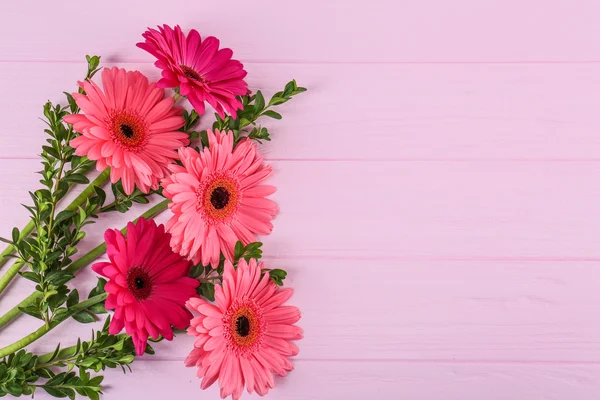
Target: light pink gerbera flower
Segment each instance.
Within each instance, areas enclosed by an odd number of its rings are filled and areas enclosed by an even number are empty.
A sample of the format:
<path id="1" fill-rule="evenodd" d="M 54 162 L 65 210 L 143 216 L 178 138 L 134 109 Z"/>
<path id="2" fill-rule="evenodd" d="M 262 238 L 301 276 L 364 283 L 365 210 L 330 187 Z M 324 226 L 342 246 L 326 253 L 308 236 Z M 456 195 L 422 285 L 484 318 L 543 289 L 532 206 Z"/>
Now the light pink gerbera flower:
<path id="1" fill-rule="evenodd" d="M 107 309 L 115 310 L 109 329 L 109 334 L 117 334 L 125 327 L 126 332 L 132 336 L 136 351 L 140 355 L 145 352 L 148 336 L 156 339 L 161 335 L 168 340 L 172 340 L 173 336 L 172 326 L 178 329 L 186 329 L 192 316 L 185 308 L 186 301 L 191 297 L 196 295 L 195 289 L 200 282 L 187 276 L 191 266 L 190 262 L 171 250 L 169 243 L 170 235 L 165 233 L 164 226 L 140 218 L 136 224 L 128 223 L 126 237 L 118 230 L 106 230 L 105 235 L 108 256 L 111 261 L 93 264 L 92 269 L 99 274 L 109 279 L 105 286 L 105 290 L 108 294 L 105 305 Z"/>
<path id="2" fill-rule="evenodd" d="M 208 37 L 202 40 L 199 33 L 192 29 L 186 37 L 178 25 L 174 29 L 164 24 L 158 31 L 150 28 L 143 34 L 145 41 L 136 45 L 149 52 L 157 58 L 155 65 L 162 70 L 162 78 L 158 83 L 159 87 L 167 88 L 180 87 L 181 95 L 186 96 L 198 113 L 203 114 L 205 110 L 204 101 L 208 102 L 223 119 L 226 111 L 235 118 L 237 109 L 241 109 L 243 104 L 235 97 L 247 94 L 247 84 L 243 79 L 247 74 L 242 65 L 239 61 L 231 59 L 233 52 L 228 48 L 219 49 L 219 40 L 214 37 Z"/>
<path id="3" fill-rule="evenodd" d="M 277 212 L 277 205 L 265 197 L 275 192 L 275 187 L 259 184 L 271 173 L 272 168 L 264 163 L 254 144 L 248 139 L 242 140 L 233 150 L 234 134 L 208 130 L 209 146 L 201 154 L 190 148 L 181 148 L 178 154 L 184 166 L 174 165 L 169 166 L 172 174 L 162 181 L 163 195 L 172 201 L 169 205 L 173 215 L 167 224 L 167 229 L 172 235 L 171 244 L 174 250 L 194 261 L 194 263 L 218 265 L 221 251 L 227 259 L 232 260 L 234 247 L 238 240 L 246 244 L 256 241 L 256 234 L 267 235 L 273 230 L 271 221 Z"/>
<path id="4" fill-rule="evenodd" d="M 230 262 L 226 262 L 222 286 L 217 285 L 215 289 L 216 306 L 198 298 L 192 298 L 187 303 L 187 307 L 201 315 L 192 319 L 188 334 L 196 336 L 194 348 L 185 361 L 186 366 L 197 366 L 202 389 L 209 387 L 218 379 L 222 399 L 232 394 L 234 400 L 239 400 L 245 385 L 249 393 L 255 391 L 260 395 L 265 395 L 274 385 L 273 373 L 283 377 L 294 368 L 288 357 L 298 355 L 298 347 L 290 341 L 301 339 L 303 334 L 302 329 L 294 325 L 300 318 L 300 311 L 295 307 L 281 305 L 291 297 L 293 290 L 289 288 L 280 290 L 272 281 L 268 273 L 261 277 L 263 263 L 257 264 L 256 260 L 251 259 L 249 263 L 241 259 L 236 271 Z"/>
<path id="5" fill-rule="evenodd" d="M 174 98 L 164 98 L 164 90 L 157 87 L 155 83 L 150 84 L 145 76 L 136 71 L 127 71 L 115 67 L 111 69 L 104 69 L 102 73 L 103 91 L 92 81 L 78 82 L 86 94 L 73 93 L 74 98 L 84 114 L 77 114 L 66 116 L 64 121 L 73 124 L 74 130 L 82 134 L 69 142 L 78 156 L 85 156 L 95 161 L 99 172 L 111 166 L 110 181 L 115 183 L 121 179 L 126 194 L 132 194 L 135 185 L 144 193 L 158 189 L 158 181 L 165 176 L 166 168 L 177 156 L 176 149 L 189 144 L 188 134 L 178 131 L 184 124 L 182 109 L 173 107 Z"/>

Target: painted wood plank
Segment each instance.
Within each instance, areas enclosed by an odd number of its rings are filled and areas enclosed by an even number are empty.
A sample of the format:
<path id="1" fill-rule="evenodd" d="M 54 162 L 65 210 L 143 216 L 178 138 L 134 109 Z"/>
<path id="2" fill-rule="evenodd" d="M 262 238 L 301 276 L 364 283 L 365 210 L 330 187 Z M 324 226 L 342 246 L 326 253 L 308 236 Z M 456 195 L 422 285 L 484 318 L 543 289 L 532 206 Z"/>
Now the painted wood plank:
<path id="1" fill-rule="evenodd" d="M 273 198 L 280 206 L 280 213 L 274 221 L 274 234 L 263 238 L 266 252 L 274 257 L 312 257 L 369 259 L 376 257 L 407 259 L 512 259 L 545 259 L 552 258 L 599 259 L 600 253 L 596 240 L 600 235 L 600 188 L 593 183 L 600 180 L 600 162 L 511 162 L 501 161 L 479 162 L 320 162 L 278 161 L 271 163 L 276 171 L 271 181 L 279 187 Z M 27 191 L 37 187 L 38 177 L 33 173 L 40 168 L 37 160 L 0 160 L 0 185 L 3 189 L 0 213 L 3 235 L 9 235 L 12 226 L 23 226 L 27 220 L 27 212 L 18 204 L 30 202 Z M 116 213 L 109 213 L 103 223 L 120 227 L 126 220 Z M 167 220 L 166 213 L 160 220 Z"/>
<path id="2" fill-rule="evenodd" d="M 0 8 L 4 23 L 0 27 L 0 60 L 75 60 L 91 52 L 101 53 L 115 60 L 151 60 L 148 56 L 134 46 L 147 26 L 165 23 L 180 24 L 186 28 L 197 28 L 204 36 L 213 35 L 219 37 L 224 45 L 233 48 L 238 59 L 249 61 L 371 62 L 438 62 L 577 61 L 600 60 L 600 31 L 595 16 L 600 8 L 594 0 L 557 1 L 529 0 L 480 1 L 474 0 L 441 1 L 375 0 L 367 4 L 358 0 L 303 1 L 292 4 L 275 0 L 256 2 L 231 1 L 207 2 L 172 1 L 167 4 L 159 2 L 107 0 L 95 6 L 81 7 L 77 0 L 66 0 L 56 3 L 27 0 L 23 2 L 3 2 Z"/>
<path id="3" fill-rule="evenodd" d="M 600 271 L 594 263 L 577 262 L 455 261 L 409 261 L 377 260 L 372 261 L 307 259 L 279 259 L 266 256 L 267 267 L 286 269 L 290 275 L 286 283 L 296 291 L 289 303 L 300 307 L 303 316 L 299 323 L 305 331 L 305 338 L 298 343 L 301 349 L 298 360 L 364 360 L 487 364 L 495 362 L 516 363 L 592 363 L 600 361 L 600 325 L 597 318 L 600 301 L 597 285 L 600 280 Z M 53 351 L 58 341 L 67 347 L 79 336 L 88 337 L 92 327 L 71 321 L 60 326 L 31 348 L 41 353 Z M 193 338 L 182 334 L 173 341 L 153 345 L 158 351 L 152 359 L 183 360 L 193 347 Z M 5 345 L 36 329 L 41 323 L 27 316 L 0 332 L 0 345 Z M 6 311 L 31 291 L 31 283 L 20 279 L 0 302 L 0 312 Z M 77 277 L 76 285 L 83 298 L 95 284 L 96 275 L 88 268 Z"/>
<path id="4" fill-rule="evenodd" d="M 294 371 L 285 378 L 276 380 L 276 387 L 268 395 L 268 399 L 279 400 L 362 400 L 366 398 L 470 400 L 542 399 L 547 400 L 562 400 L 566 399 L 595 400 L 600 396 L 600 384 L 597 377 L 600 370 L 599 366 L 539 365 L 422 365 L 391 363 L 357 363 L 353 362 L 333 363 L 296 362 Z M 187 369 L 179 362 L 138 362 L 134 364 L 134 373 L 125 375 L 120 371 L 107 371 L 105 382 L 111 386 L 106 388 L 104 398 L 109 399 L 133 398 L 160 399 L 172 397 L 218 399 L 219 395 L 217 386 L 201 392 L 193 369 Z M 50 399 L 46 394 L 36 393 L 36 399 Z M 258 396 L 245 393 L 242 398 L 258 399 Z"/>
<path id="5" fill-rule="evenodd" d="M 347 65 L 296 65 L 250 64 L 248 81 L 253 89 L 261 88 L 269 95 L 281 89 L 289 79 L 295 78 L 310 90 L 279 109 L 284 117 L 281 121 L 268 120 L 262 121 L 273 133 L 273 141 L 264 146 L 265 155 L 270 159 L 435 160 L 498 160 L 552 160 L 597 159 L 600 146 L 600 95 L 600 64 L 570 65 Z M 48 100 L 65 101 L 61 91 L 73 89 L 84 68 L 83 64 L 0 63 L 0 87 L 11 96 L 0 96 L 0 113 L 3 117 L 3 128 L 0 132 L 0 157 L 35 157 L 44 142 L 43 123 L 40 119 L 43 104 Z M 157 79 L 157 70 L 150 64 L 125 64 L 127 68 L 138 69 Z M 201 126 L 209 127 L 214 119 L 210 113 Z"/>

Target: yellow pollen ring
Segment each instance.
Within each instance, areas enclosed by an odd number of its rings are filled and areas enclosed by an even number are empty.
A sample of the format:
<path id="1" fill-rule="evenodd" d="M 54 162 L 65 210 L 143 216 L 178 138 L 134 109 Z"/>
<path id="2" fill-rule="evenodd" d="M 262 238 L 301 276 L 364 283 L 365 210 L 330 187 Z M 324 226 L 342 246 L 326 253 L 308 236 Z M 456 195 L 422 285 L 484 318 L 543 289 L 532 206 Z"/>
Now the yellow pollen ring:
<path id="1" fill-rule="evenodd" d="M 231 331 L 231 335 L 234 341 L 237 345 L 245 347 L 249 347 L 253 345 L 258 338 L 258 320 L 254 312 L 250 307 L 246 306 L 242 306 L 234 313 L 231 319 L 230 327 Z M 247 336 L 242 336 L 238 334 L 237 329 L 237 320 L 241 317 L 246 317 L 249 322 L 249 332 Z"/>
<path id="2" fill-rule="evenodd" d="M 238 200 L 238 190 L 236 184 L 231 180 L 223 178 L 216 179 L 206 187 L 203 198 L 203 206 L 207 213 L 211 218 L 219 220 L 224 219 L 231 215 L 235 210 Z M 227 192 L 229 196 L 227 204 L 223 208 L 219 209 L 215 208 L 211 201 L 211 197 L 214 191 L 219 188 L 223 188 Z"/>
<path id="3" fill-rule="evenodd" d="M 145 132 L 145 128 L 139 117 L 133 114 L 126 112 L 122 112 L 115 114 L 111 121 L 112 135 L 114 141 L 124 147 L 131 150 L 135 149 L 142 145 L 146 137 Z"/>

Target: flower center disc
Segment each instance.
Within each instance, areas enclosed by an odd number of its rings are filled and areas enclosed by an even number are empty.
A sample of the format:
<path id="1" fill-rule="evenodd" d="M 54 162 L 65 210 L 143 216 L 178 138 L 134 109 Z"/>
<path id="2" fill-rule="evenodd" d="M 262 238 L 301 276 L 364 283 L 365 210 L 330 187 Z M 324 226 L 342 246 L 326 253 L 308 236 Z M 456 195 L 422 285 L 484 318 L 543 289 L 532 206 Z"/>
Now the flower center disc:
<path id="1" fill-rule="evenodd" d="M 112 113 L 108 124 L 110 128 L 110 135 L 113 142 L 123 149 L 136 152 L 143 148 L 147 140 L 147 130 L 143 120 L 136 114 L 124 111 L 117 111 Z"/>
<path id="2" fill-rule="evenodd" d="M 253 309 L 248 306 L 242 306 L 232 315 L 231 322 L 231 336 L 235 344 L 244 347 L 249 347 L 255 344 L 259 337 L 259 321 Z"/>
<path id="3" fill-rule="evenodd" d="M 241 337 L 245 337 L 249 335 L 250 331 L 250 322 L 246 316 L 242 315 L 242 316 L 238 317 L 236 321 L 236 330 L 237 334 Z"/>
<path id="4" fill-rule="evenodd" d="M 237 209 L 240 198 L 240 193 L 237 181 L 231 176 L 221 174 L 210 178 L 199 187 L 197 194 L 198 202 L 197 209 L 204 214 L 205 218 L 213 223 L 218 223 L 225 222 L 234 214 Z"/>
<path id="5" fill-rule="evenodd" d="M 121 128 L 121 132 L 126 138 L 130 139 L 134 136 L 134 132 L 132 128 L 130 126 L 126 125 L 121 125 L 120 130 Z"/>
<path id="6" fill-rule="evenodd" d="M 216 187 L 211 194 L 210 201 L 215 209 L 220 210 L 227 206 L 228 202 L 229 204 L 230 195 L 226 188 L 220 187 Z"/>
<path id="7" fill-rule="evenodd" d="M 193 80 L 199 82 L 204 83 L 206 82 L 204 78 L 197 72 L 192 68 L 188 66 L 184 65 L 180 65 L 180 67 L 186 77 Z"/>
<path id="8" fill-rule="evenodd" d="M 152 291 L 152 284 L 151 279 L 149 275 L 146 271 L 139 267 L 129 269 L 127 276 L 127 281 L 128 289 L 137 300 L 143 300 L 147 298 L 151 295 Z"/>

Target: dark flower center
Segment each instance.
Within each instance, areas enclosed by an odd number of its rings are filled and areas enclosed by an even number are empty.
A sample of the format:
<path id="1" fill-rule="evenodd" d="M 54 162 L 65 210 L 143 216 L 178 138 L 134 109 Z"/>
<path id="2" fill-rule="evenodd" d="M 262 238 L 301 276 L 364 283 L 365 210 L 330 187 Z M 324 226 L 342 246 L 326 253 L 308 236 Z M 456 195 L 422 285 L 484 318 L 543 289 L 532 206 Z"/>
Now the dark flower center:
<path id="1" fill-rule="evenodd" d="M 127 281 L 128 289 L 137 300 L 143 300 L 147 298 L 151 295 L 152 291 L 152 282 L 150 277 L 148 273 L 143 269 L 139 267 L 134 267 L 129 270 L 127 276 Z"/>
<path id="2" fill-rule="evenodd" d="M 128 125 L 123 124 L 123 125 L 120 126 L 120 129 L 122 134 L 129 139 L 133 137 L 134 133 L 134 132 L 133 128 Z"/>
<path id="3" fill-rule="evenodd" d="M 230 195 L 226 189 L 222 187 L 217 187 L 212 192 L 210 197 L 210 201 L 214 208 L 218 210 L 223 209 L 229 203 Z"/>
<path id="4" fill-rule="evenodd" d="M 238 317 L 236 321 L 236 331 L 239 336 L 244 337 L 248 336 L 250 332 L 250 323 L 249 319 L 245 316 L 241 315 L 243 316 Z"/>
<path id="5" fill-rule="evenodd" d="M 141 278 L 140 277 L 136 277 L 134 280 L 134 283 L 137 289 L 143 289 L 145 285 L 145 281 Z"/>
<path id="6" fill-rule="evenodd" d="M 128 151 L 137 152 L 143 149 L 148 139 L 149 133 L 144 119 L 136 112 L 125 110 L 112 110 L 105 123 L 109 126 L 110 136 L 114 143 L 123 149 Z"/>
<path id="7" fill-rule="evenodd" d="M 194 69 L 185 65 L 180 66 L 185 76 L 190 79 L 197 81 L 204 82 L 204 80 L 201 76 L 201 75 L 197 73 Z"/>

